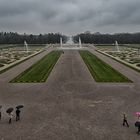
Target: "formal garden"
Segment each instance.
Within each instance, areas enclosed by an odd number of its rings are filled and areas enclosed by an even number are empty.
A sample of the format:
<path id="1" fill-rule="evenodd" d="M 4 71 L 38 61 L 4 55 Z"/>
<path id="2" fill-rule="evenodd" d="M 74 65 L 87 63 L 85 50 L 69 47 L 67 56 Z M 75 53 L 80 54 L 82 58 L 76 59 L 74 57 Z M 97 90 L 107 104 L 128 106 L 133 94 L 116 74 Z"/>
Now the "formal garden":
<path id="1" fill-rule="evenodd" d="M 139 71 L 140 69 L 140 45 L 138 44 L 132 44 L 134 45 L 126 44 L 122 44 L 124 45 L 119 45 L 119 51 L 115 49 L 115 45 L 112 45 L 108 46 L 110 45 L 104 46 L 106 45 L 100 46 L 96 45 L 98 46 L 96 46 L 97 50 L 98 51 L 105 54 L 106 55 L 107 55 L 120 62 L 125 64 L 126 65 L 127 65 Z"/>

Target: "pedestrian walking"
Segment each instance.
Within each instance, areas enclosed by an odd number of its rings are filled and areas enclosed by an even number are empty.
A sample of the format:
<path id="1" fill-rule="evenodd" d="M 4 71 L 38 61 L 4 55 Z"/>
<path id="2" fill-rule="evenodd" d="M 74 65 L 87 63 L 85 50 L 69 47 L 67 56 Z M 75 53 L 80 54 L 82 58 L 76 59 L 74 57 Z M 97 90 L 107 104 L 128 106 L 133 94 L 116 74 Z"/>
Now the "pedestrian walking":
<path id="1" fill-rule="evenodd" d="M 135 123 L 135 127 L 139 127 L 138 128 L 137 134 L 140 134 L 140 112 L 138 112 L 134 113 L 138 116 L 138 119 Z"/>
<path id="2" fill-rule="evenodd" d="M 13 113 L 14 112 L 10 112 L 9 115 L 9 124 L 11 124 L 12 123 Z"/>
<path id="3" fill-rule="evenodd" d="M 9 124 L 11 124 L 13 116 L 13 110 L 15 109 L 11 107 L 7 109 L 6 112 L 7 114 L 8 112 L 9 118 Z"/>
<path id="4" fill-rule="evenodd" d="M 137 134 L 140 134 L 140 126 L 139 124 Z"/>
<path id="5" fill-rule="evenodd" d="M 2 117 L 1 107 L 0 110 L 0 122 Z"/>
<path id="6" fill-rule="evenodd" d="M 16 121 L 19 121 L 20 119 L 20 113 L 21 113 L 20 109 L 21 109 L 25 106 L 23 105 L 19 105 L 17 106 L 16 107 Z"/>
<path id="7" fill-rule="evenodd" d="M 139 127 L 138 128 L 137 134 L 140 134 L 140 112 L 135 112 L 135 114 L 138 118 L 138 119 L 135 123 L 135 127 Z"/>
<path id="8" fill-rule="evenodd" d="M 18 107 L 16 110 L 16 121 L 20 120 L 20 112 L 21 112 Z"/>
<path id="9" fill-rule="evenodd" d="M 125 126 L 129 127 L 129 124 L 128 123 L 126 114 L 124 112 L 123 117 L 123 126 L 127 125 Z"/>
<path id="10" fill-rule="evenodd" d="M 1 112 L 1 108 L 0 110 L 0 120 L 1 122 L 2 113 Z"/>
<path id="11" fill-rule="evenodd" d="M 0 105 L 0 120 L 1 122 L 2 114 L 2 105 Z"/>

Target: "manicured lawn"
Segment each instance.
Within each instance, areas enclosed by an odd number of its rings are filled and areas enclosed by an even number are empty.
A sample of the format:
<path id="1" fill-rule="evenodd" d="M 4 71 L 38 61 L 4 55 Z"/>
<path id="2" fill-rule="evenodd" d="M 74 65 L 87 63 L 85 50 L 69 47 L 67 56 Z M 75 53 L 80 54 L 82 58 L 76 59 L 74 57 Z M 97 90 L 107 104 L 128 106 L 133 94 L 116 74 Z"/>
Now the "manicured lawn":
<path id="1" fill-rule="evenodd" d="M 25 71 L 11 81 L 12 82 L 16 82 L 20 83 L 21 82 L 26 83 L 30 83 L 35 82 L 33 83 L 41 82 L 45 82 L 47 79 L 54 66 L 59 58 L 62 52 L 60 51 L 52 51 L 40 60 Z"/>
<path id="2" fill-rule="evenodd" d="M 133 82 L 130 80 L 126 77 L 117 71 L 109 65 L 104 62 L 91 53 L 92 52 L 86 51 L 79 51 L 81 56 L 83 59 L 88 68 L 92 75 L 95 80 L 95 81 L 100 82 Z"/>

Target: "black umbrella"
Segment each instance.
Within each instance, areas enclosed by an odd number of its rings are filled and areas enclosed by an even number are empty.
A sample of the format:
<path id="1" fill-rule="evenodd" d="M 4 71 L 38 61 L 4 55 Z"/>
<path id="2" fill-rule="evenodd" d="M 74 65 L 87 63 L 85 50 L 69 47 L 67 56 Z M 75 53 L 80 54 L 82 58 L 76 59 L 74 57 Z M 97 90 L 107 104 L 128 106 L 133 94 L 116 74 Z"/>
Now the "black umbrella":
<path id="1" fill-rule="evenodd" d="M 11 107 L 12 108 L 9 108 L 5 111 L 8 113 L 10 113 L 15 109 Z"/>
<path id="2" fill-rule="evenodd" d="M 138 120 L 135 124 L 135 127 L 139 127 L 140 126 L 140 122 Z"/>
<path id="3" fill-rule="evenodd" d="M 20 109 L 24 107 L 23 105 L 19 105 L 15 107 L 18 109 Z"/>

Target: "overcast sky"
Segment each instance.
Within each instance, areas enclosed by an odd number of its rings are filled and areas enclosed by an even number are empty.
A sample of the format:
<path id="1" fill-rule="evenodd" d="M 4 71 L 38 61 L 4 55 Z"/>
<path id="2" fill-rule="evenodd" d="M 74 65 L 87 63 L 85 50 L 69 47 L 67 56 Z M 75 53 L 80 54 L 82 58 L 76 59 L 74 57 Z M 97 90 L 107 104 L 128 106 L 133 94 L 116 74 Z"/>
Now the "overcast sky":
<path id="1" fill-rule="evenodd" d="M 83 32 L 87 31 L 96 32 L 106 33 L 131 32 L 140 32 L 140 0 L 0 0 L 0 31 L 15 31 L 21 33 L 34 33 L 36 34 L 41 33 L 56 32 L 60 32 L 67 35 L 72 35 Z"/>

